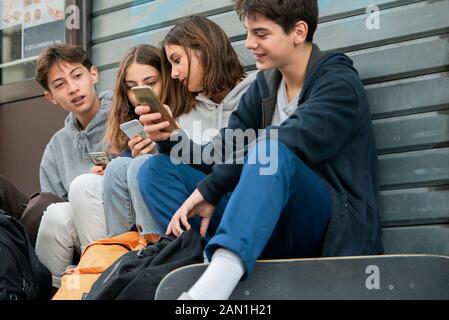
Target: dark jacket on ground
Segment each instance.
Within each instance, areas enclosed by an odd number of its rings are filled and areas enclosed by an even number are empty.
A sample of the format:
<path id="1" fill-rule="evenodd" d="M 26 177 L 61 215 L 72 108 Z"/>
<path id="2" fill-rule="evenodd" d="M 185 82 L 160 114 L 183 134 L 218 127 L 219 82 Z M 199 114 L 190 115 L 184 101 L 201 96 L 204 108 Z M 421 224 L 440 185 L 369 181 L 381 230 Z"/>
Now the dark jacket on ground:
<path id="1" fill-rule="evenodd" d="M 350 58 L 343 54 L 334 53 L 322 54 L 315 45 L 308 65 L 306 79 L 299 98 L 298 107 L 292 115 L 278 127 L 270 125 L 275 108 L 278 89 L 282 76 L 278 69 L 259 73 L 257 78 L 242 98 L 236 111 L 230 116 L 228 129 L 265 129 L 268 133 L 273 129 L 277 129 L 279 141 L 289 148 L 318 175 L 325 181 L 331 192 L 332 200 L 332 212 L 323 250 L 323 256 L 332 256 L 378 254 L 383 252 L 379 212 L 376 150 L 371 121 L 370 111 L 364 88 Z M 233 191 L 239 180 L 242 166 L 237 164 L 217 164 L 209 165 L 203 160 L 202 164 L 192 165 L 208 174 L 198 185 L 198 189 L 205 199 L 216 205 L 225 193 Z M 176 141 L 159 143 L 159 151 L 169 154 Z M 214 139 L 215 146 L 225 140 L 226 131 L 222 129 L 221 134 Z M 188 157 L 183 153 L 183 160 L 192 162 L 192 155 Z M 194 145 L 190 142 L 190 150 L 197 150 Z"/>

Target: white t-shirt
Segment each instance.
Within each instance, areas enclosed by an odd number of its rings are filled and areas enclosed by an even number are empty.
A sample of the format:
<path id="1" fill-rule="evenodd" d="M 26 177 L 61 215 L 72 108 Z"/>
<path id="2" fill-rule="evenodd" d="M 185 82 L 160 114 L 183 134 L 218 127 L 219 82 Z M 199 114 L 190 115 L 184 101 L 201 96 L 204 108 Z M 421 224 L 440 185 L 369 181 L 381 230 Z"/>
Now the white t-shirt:
<path id="1" fill-rule="evenodd" d="M 275 111 L 272 118 L 271 125 L 278 126 L 292 115 L 298 106 L 299 96 L 301 92 L 300 90 L 299 94 L 289 103 L 288 100 L 285 80 L 282 79 L 278 89 L 277 96 L 277 101 Z"/>

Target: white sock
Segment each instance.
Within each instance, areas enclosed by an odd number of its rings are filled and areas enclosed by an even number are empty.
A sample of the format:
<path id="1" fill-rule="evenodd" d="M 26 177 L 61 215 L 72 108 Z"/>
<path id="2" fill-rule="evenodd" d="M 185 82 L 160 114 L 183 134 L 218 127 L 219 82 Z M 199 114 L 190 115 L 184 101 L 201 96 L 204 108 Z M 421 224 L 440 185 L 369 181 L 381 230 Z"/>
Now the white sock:
<path id="1" fill-rule="evenodd" d="M 230 296 L 244 273 L 244 269 L 243 264 L 239 256 L 228 250 L 219 247 L 215 252 L 207 269 L 187 293 L 189 296 L 195 300 L 227 300 Z"/>

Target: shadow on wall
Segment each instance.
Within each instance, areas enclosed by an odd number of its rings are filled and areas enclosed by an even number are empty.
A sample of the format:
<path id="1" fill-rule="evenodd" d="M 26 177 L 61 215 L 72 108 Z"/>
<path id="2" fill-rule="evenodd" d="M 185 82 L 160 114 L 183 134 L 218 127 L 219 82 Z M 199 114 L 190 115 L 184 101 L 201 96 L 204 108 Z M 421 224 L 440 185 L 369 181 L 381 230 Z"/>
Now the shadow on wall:
<path id="1" fill-rule="evenodd" d="M 67 112 L 60 107 L 50 103 L 42 97 L 38 97 L 17 102 L 7 103 L 0 106 L 0 173 L 6 176 L 26 194 L 30 195 L 35 192 L 39 191 L 39 165 L 46 145 L 53 134 L 63 126 Z"/>

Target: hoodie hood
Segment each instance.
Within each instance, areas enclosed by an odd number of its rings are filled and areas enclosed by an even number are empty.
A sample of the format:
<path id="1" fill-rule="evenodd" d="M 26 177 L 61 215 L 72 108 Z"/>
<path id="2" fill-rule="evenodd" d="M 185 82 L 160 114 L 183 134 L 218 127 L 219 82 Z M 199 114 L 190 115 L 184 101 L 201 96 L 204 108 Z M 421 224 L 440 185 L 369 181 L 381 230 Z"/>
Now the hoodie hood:
<path id="1" fill-rule="evenodd" d="M 353 67 L 353 61 L 349 57 L 342 53 L 330 52 L 330 53 L 319 55 L 321 56 L 315 57 L 314 61 L 309 62 L 306 78 L 303 88 L 303 94 L 301 94 L 300 99 L 301 101 L 301 96 L 304 96 L 313 83 L 315 82 L 317 77 L 319 77 L 324 73 L 328 73 L 337 74 L 344 78 L 350 74 L 352 79 L 354 74 L 358 74 L 357 70 Z"/>
<path id="2" fill-rule="evenodd" d="M 71 112 L 66 118 L 64 124 L 65 128 L 69 133 L 69 135 L 73 135 L 73 154 L 79 155 L 83 158 L 88 158 L 88 153 L 95 150 L 91 150 L 91 143 L 93 140 L 97 140 L 98 136 L 104 137 L 104 125 L 100 125 L 98 124 L 105 123 L 113 95 L 112 91 L 104 91 L 99 94 L 100 106 L 99 110 L 94 117 L 89 123 L 84 130 L 81 130 L 75 115 Z"/>
<path id="3" fill-rule="evenodd" d="M 196 100 L 202 104 L 197 107 L 204 107 L 209 111 L 214 111 L 217 107 L 221 107 L 223 111 L 234 111 L 239 102 L 241 97 L 247 90 L 250 84 L 255 80 L 257 76 L 257 71 L 250 74 L 235 86 L 219 104 L 213 101 L 206 96 L 200 93 L 196 96 Z"/>
<path id="4" fill-rule="evenodd" d="M 301 104 L 310 93 L 310 89 L 316 80 L 325 73 L 338 74 L 343 77 L 353 78 L 353 73 L 358 74 L 356 70 L 353 66 L 352 60 L 344 54 L 332 52 L 324 54 L 321 52 L 318 46 L 314 44 L 307 68 L 305 81 L 300 94 L 298 104 Z M 265 80 L 262 84 L 264 87 L 264 92 L 269 94 L 263 97 L 262 112 L 262 124 L 263 128 L 271 124 L 276 105 L 278 88 L 282 80 L 282 73 L 277 69 L 263 71 L 260 76 L 265 78 Z"/>
<path id="5" fill-rule="evenodd" d="M 187 133 L 190 138 L 196 143 L 201 144 L 209 142 L 218 133 L 219 129 L 227 126 L 230 115 L 237 107 L 242 96 L 248 89 L 250 85 L 257 77 L 257 72 L 253 72 L 235 86 L 219 104 L 215 102 L 201 93 L 196 96 L 195 108 L 190 113 L 180 116 L 179 119 L 181 126 Z"/>

